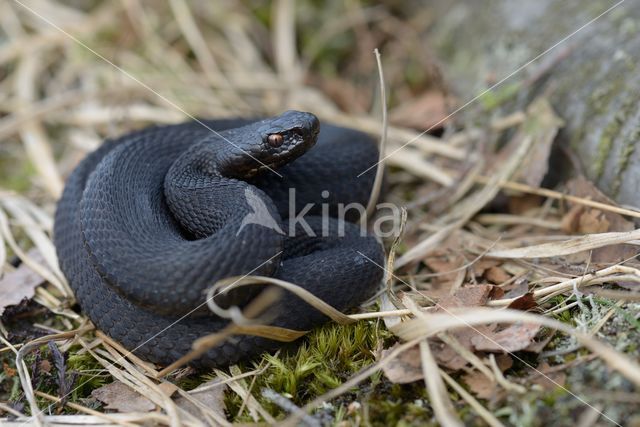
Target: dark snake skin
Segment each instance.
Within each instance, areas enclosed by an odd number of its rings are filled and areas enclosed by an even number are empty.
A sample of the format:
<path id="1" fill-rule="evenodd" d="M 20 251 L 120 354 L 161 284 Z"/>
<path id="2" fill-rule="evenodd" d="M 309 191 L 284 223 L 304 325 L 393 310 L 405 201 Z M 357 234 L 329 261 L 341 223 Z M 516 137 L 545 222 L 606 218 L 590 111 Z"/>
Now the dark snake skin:
<path id="1" fill-rule="evenodd" d="M 142 358 L 166 366 L 188 352 L 194 339 L 221 329 L 230 321 L 216 316 L 203 306 L 206 290 L 221 278 L 249 274 L 270 276 L 298 284 L 341 311 L 352 308 L 370 296 L 382 278 L 382 270 L 371 261 L 383 265 L 384 250 L 373 236 L 362 233 L 357 224 L 324 218 L 317 216 L 324 208 L 335 215 L 338 203 L 359 203 L 366 206 L 373 179 L 373 171 L 359 178 L 355 176 L 377 160 L 377 148 L 371 139 L 358 131 L 322 124 L 311 113 L 288 111 L 277 117 L 263 120 L 216 120 L 147 128 L 104 143 L 100 148 L 86 157 L 69 177 L 55 216 L 54 239 L 61 267 L 75 293 L 80 306 L 97 327 Z M 278 348 L 281 343 L 259 337 L 236 335 L 192 363 L 196 367 L 226 366 Z M 267 312 L 272 325 L 306 331 L 328 319 L 294 295 L 286 292 Z M 219 306 L 246 305 L 259 291 L 256 286 L 215 296 Z M 316 205 L 304 215 L 308 228 L 296 222 L 290 231 L 289 190 L 295 188 L 295 212 L 301 212 L 309 202 Z M 273 221 L 281 230 L 264 225 Z M 256 199 L 264 209 L 256 210 Z M 308 227 L 317 235 L 310 237 Z M 267 169 L 275 169 L 282 177 Z M 254 220 L 243 223 L 248 216 Z"/>

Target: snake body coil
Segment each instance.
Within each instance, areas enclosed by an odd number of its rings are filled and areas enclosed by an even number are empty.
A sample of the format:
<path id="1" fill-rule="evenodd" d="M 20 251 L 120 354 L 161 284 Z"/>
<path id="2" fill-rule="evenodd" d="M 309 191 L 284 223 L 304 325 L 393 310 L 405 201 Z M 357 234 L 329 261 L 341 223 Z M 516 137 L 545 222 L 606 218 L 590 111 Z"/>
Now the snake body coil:
<path id="1" fill-rule="evenodd" d="M 360 132 L 328 125 L 321 128 L 314 114 L 290 111 L 274 118 L 256 121 L 239 119 L 210 121 L 149 128 L 108 141 L 82 161 L 69 178 L 55 216 L 54 239 L 62 269 L 74 291 L 81 308 L 100 329 L 142 358 L 165 366 L 188 352 L 194 339 L 221 329 L 230 322 L 202 309 L 207 288 L 220 279 L 248 274 L 271 276 L 300 285 L 339 310 L 351 308 L 370 296 L 382 277 L 383 249 L 372 236 L 364 235 L 356 224 L 314 215 L 329 212 L 335 215 L 340 204 L 358 203 L 366 206 L 374 175 L 355 176 L 377 160 L 378 152 L 372 140 Z M 223 366 L 278 348 L 278 342 L 252 336 L 234 336 L 192 363 L 197 366 Z M 305 331 L 326 320 L 325 316 L 292 294 L 287 293 L 268 311 L 272 325 Z M 220 305 L 246 305 L 256 293 L 246 287 L 215 298 Z M 304 211 L 304 221 L 286 221 Z"/>

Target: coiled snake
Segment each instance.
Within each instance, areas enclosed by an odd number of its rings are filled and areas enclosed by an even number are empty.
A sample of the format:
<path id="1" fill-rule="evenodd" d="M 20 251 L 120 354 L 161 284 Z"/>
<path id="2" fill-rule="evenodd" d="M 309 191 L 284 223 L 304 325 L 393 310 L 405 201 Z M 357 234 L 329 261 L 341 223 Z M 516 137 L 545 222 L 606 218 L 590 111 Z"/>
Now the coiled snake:
<path id="1" fill-rule="evenodd" d="M 338 214 L 339 204 L 367 204 L 374 173 L 356 176 L 377 160 L 377 148 L 371 139 L 358 131 L 323 124 L 322 129 L 314 114 L 290 111 L 274 118 L 259 120 L 216 120 L 147 128 L 107 142 L 85 158 L 69 177 L 55 215 L 54 240 L 62 270 L 67 277 L 81 307 L 97 327 L 144 359 L 166 366 L 189 351 L 193 340 L 222 328 L 230 322 L 205 310 L 191 311 L 204 302 L 206 289 L 221 278 L 250 274 L 271 276 L 298 284 L 341 311 L 353 307 L 369 297 L 382 277 L 383 249 L 373 236 L 361 233 L 360 226 L 318 214 Z M 276 348 L 281 344 L 264 338 L 238 335 L 215 347 L 192 364 L 196 366 L 224 366 Z M 286 293 L 269 311 L 273 325 L 306 331 L 327 318 L 292 294 Z M 227 304 L 246 304 L 255 293 L 246 289 L 229 296 Z M 305 221 L 286 221 L 301 212 Z"/>

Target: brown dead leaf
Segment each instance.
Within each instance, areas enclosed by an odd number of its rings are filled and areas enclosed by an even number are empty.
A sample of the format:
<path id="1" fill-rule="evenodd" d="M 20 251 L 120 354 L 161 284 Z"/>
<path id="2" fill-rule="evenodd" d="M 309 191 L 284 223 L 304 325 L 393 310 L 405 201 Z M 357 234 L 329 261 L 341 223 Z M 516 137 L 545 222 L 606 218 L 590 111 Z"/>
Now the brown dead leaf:
<path id="1" fill-rule="evenodd" d="M 564 216 L 562 222 L 562 228 L 565 232 L 579 234 L 607 232 L 623 232 L 635 229 L 633 222 L 618 214 L 581 205 L 573 204 Z M 631 258 L 637 254 L 637 248 L 631 245 L 618 244 L 599 248 L 593 250 L 589 260 L 594 264 L 607 264 L 619 262 Z M 606 196 L 590 181 L 584 177 L 580 176 L 571 180 L 567 184 L 567 189 L 569 194 L 599 202 L 617 206 L 617 204 Z M 576 254 L 570 261 L 579 263 L 589 259 L 589 254 Z"/>
<path id="2" fill-rule="evenodd" d="M 470 339 L 476 350 L 480 351 L 501 352 L 505 352 L 510 353 L 522 350 L 529 346 L 533 341 L 540 328 L 540 325 L 530 324 L 525 324 L 519 323 L 507 327 L 499 331 L 486 333 L 483 335 L 476 335 Z"/>
<path id="3" fill-rule="evenodd" d="M 472 393 L 482 399 L 501 400 L 506 395 L 506 391 L 503 389 L 498 387 L 496 383 L 491 381 L 482 372 L 475 370 L 466 374 L 462 377 Z M 495 357 L 498 368 L 503 372 L 512 367 L 513 365 L 513 359 L 507 354 L 499 354 Z"/>
<path id="4" fill-rule="evenodd" d="M 484 305 L 487 301 L 492 290 L 494 289 L 494 285 L 471 285 L 462 287 L 456 291 L 455 295 L 446 295 L 438 300 L 438 304 L 437 311 L 445 311 L 450 308 L 454 308 L 478 306 Z"/>
<path id="5" fill-rule="evenodd" d="M 416 345 L 403 352 L 397 357 L 383 367 L 383 371 L 385 375 L 391 382 L 400 384 L 411 383 L 423 379 L 419 347 Z M 392 347 L 382 351 L 381 357 L 384 357 L 395 349 L 400 344 L 396 344 Z"/>
<path id="6" fill-rule="evenodd" d="M 537 209 L 541 206 L 544 201 L 543 197 L 536 195 L 527 195 L 519 196 L 511 195 L 507 201 L 507 211 L 514 215 L 523 215 L 533 209 Z"/>
<path id="7" fill-rule="evenodd" d="M 440 288 L 446 289 L 450 289 L 458 279 L 460 274 L 465 274 L 464 270 L 460 270 L 466 261 L 462 256 L 452 251 L 444 250 L 439 250 L 432 253 L 423 261 L 432 271 L 438 275 L 433 277 L 431 281 Z"/>
<path id="8" fill-rule="evenodd" d="M 223 385 L 213 386 L 221 380 L 217 378 L 204 383 L 197 388 L 189 392 L 192 398 L 201 403 L 210 410 L 221 415 L 224 419 L 225 415 L 224 412 L 225 408 L 224 401 L 224 396 L 227 386 L 223 384 Z M 201 410 L 193 403 L 186 398 L 181 396 L 174 400 L 177 405 L 199 419 L 201 416 Z"/>
<path id="9" fill-rule="evenodd" d="M 431 127 L 437 124 L 441 127 L 448 114 L 447 103 L 445 96 L 441 91 L 426 91 L 421 95 L 392 109 L 389 113 L 389 119 L 392 124 L 415 129 L 422 131 Z"/>
<path id="10" fill-rule="evenodd" d="M 494 287 L 493 285 L 483 284 L 481 285 L 471 285 L 462 287 L 456 291 L 455 296 L 462 304 L 462 306 L 478 306 L 483 305 L 487 302 L 490 295 Z"/>
<path id="11" fill-rule="evenodd" d="M 617 204 L 598 189 L 593 183 L 583 176 L 580 176 L 569 181 L 567 185 L 568 194 L 602 203 L 608 204 L 613 206 L 617 206 Z M 618 213 L 608 212 L 602 212 L 602 216 L 609 223 L 609 227 L 607 231 L 630 231 L 635 228 L 634 224 Z M 584 207 L 585 210 L 592 209 L 600 212 L 599 210 L 591 208 Z"/>
<path id="12" fill-rule="evenodd" d="M 25 299 L 30 300 L 35 294 L 35 289 L 40 285 L 44 283 L 44 279 L 23 263 L 13 271 L 5 273 L 0 279 L 0 315 L 2 315 L 6 307 L 18 304 Z"/>
<path id="13" fill-rule="evenodd" d="M 490 379 L 478 370 L 465 374 L 462 378 L 469 388 L 470 391 L 477 397 L 481 399 L 486 399 L 486 400 L 494 398 L 498 390 L 497 384 Z"/>
<path id="14" fill-rule="evenodd" d="M 434 339 L 430 341 L 430 347 L 435 358 L 439 366 L 455 371 L 461 370 L 469 364 L 468 360 L 461 355 L 447 344 L 437 339 Z M 451 336 L 456 339 L 463 348 L 473 351 L 472 339 L 476 336 L 491 335 L 495 329 L 495 325 L 478 325 L 471 328 L 466 328 L 450 332 Z"/>
<path id="15" fill-rule="evenodd" d="M 508 308 L 516 310 L 526 311 L 537 306 L 537 302 L 536 302 L 532 292 L 528 292 L 523 295 L 517 298 L 506 307 Z"/>
<path id="16" fill-rule="evenodd" d="M 508 369 L 510 369 L 513 365 L 513 360 L 511 356 L 507 354 L 503 353 L 500 353 L 495 356 L 496 363 L 499 369 L 503 372 L 504 372 Z"/>
<path id="17" fill-rule="evenodd" d="M 494 285 L 475 285 L 465 286 L 457 290 L 455 295 L 447 295 L 438 302 L 437 311 L 446 311 L 453 308 L 459 308 L 479 306 L 484 305 L 487 301 L 494 287 Z M 439 366 L 455 371 L 462 369 L 468 364 L 468 360 L 463 357 L 456 351 L 447 344 L 438 339 L 430 340 L 430 347 L 435 358 Z M 472 328 L 465 328 L 449 332 L 450 335 L 458 341 L 461 346 L 473 352 L 472 338 L 477 335 L 482 334 L 491 334 L 494 330 L 496 326 L 486 325 L 479 325 Z"/>
<path id="18" fill-rule="evenodd" d="M 500 287 L 496 286 L 495 285 L 489 295 L 489 299 L 492 300 L 497 300 L 503 298 L 505 295 L 505 290 Z"/>
<path id="19" fill-rule="evenodd" d="M 485 271 L 492 267 L 498 266 L 499 262 L 500 261 L 488 259 L 481 259 L 473 264 L 472 268 L 473 274 L 477 277 L 481 277 L 484 275 Z"/>
<path id="20" fill-rule="evenodd" d="M 575 205 L 562 217 L 562 230 L 568 233 L 583 234 L 602 233 L 610 230 L 610 223 L 603 211 L 596 209 L 587 207 L 580 205 Z"/>
<path id="21" fill-rule="evenodd" d="M 500 284 L 505 282 L 511 279 L 511 275 L 509 275 L 506 271 L 501 268 L 497 266 L 492 266 L 487 269 L 484 273 L 484 277 L 490 282 L 496 284 Z"/>
<path id="22" fill-rule="evenodd" d="M 119 412 L 148 412 L 154 410 L 156 406 L 153 402 L 138 393 L 123 383 L 118 381 L 110 383 L 95 390 L 91 393 L 92 397 L 106 404 L 105 408 L 115 410 Z"/>

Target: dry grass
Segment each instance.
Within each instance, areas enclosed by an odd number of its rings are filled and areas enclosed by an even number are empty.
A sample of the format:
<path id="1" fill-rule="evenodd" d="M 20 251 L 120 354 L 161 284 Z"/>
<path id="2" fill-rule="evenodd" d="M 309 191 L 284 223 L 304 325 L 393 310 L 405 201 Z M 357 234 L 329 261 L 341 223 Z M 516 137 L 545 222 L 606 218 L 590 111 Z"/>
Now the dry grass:
<path id="1" fill-rule="evenodd" d="M 328 84 L 337 81 L 348 94 L 364 89 L 319 68 L 345 58 L 325 53 L 337 49 L 333 42 L 347 32 L 359 41 L 351 49 L 358 67 L 350 76 L 366 74 L 373 88 L 378 78 L 373 48 L 384 40 L 382 61 L 395 105 L 411 98 L 410 89 L 402 83 L 402 61 L 413 53 L 426 16 L 409 17 L 396 37 L 389 35 L 401 22 L 383 7 L 344 7 L 323 33 L 303 30 L 315 20 L 299 15 L 311 6 L 301 5 L 296 16 L 293 1 L 277 0 L 271 8 L 251 8 L 242 2 L 227 2 L 210 7 L 194 2 L 149 3 L 138 0 L 97 3 L 90 8 L 69 6 L 50 0 L 41 0 L 24 4 L 10 1 L 0 4 L 0 132 L 0 230 L 0 265 L 5 272 L 14 270 L 8 261 L 15 255 L 47 282 L 37 288 L 34 300 L 51 313 L 46 318 L 47 335 L 19 342 L 7 340 L 10 331 L 0 323 L 0 357 L 15 359 L 20 392 L 30 407 L 17 409 L 7 402 L 0 403 L 0 411 L 18 418 L 6 425 L 61 423 L 125 425 L 158 424 L 200 426 L 248 420 L 294 425 L 299 419 L 312 424 L 318 420 L 304 415 L 345 395 L 418 344 L 426 391 L 436 421 L 446 426 L 462 425 L 460 410 L 467 407 L 486 424 L 497 427 L 505 422 L 486 402 L 473 396 L 453 371 L 439 367 L 433 349 L 436 335 L 469 363 L 467 371 L 480 371 L 503 391 L 525 393 L 532 385 L 515 377 L 506 378 L 490 353 L 474 353 L 447 333 L 483 324 L 537 324 L 570 335 L 595 356 L 640 388 L 640 368 L 636 360 L 598 338 L 598 332 L 635 294 L 602 287 L 620 282 L 639 283 L 640 271 L 632 259 L 607 265 L 572 258 L 610 245 L 639 244 L 639 230 L 574 236 L 551 234 L 561 228 L 567 202 L 634 219 L 640 215 L 637 211 L 528 184 L 518 171 L 535 162 L 535 147 L 549 143 L 562 124 L 542 98 L 529 108 L 462 131 L 448 126 L 442 139 L 398 126 L 382 127 L 376 95 L 367 103 L 375 113 L 360 112 L 363 103 L 325 95 Z M 142 361 L 99 332 L 84 317 L 71 309 L 74 297 L 58 266 L 51 238 L 53 210 L 66 176 L 80 159 L 104 140 L 149 123 L 175 123 L 189 118 L 271 114 L 287 109 L 313 110 L 320 118 L 386 136 L 391 188 L 387 200 L 409 208 L 402 238 L 390 243 L 384 290 L 377 300 L 377 309 L 349 316 L 332 312 L 333 319 L 348 323 L 378 320 L 375 328 L 391 332 L 401 343 L 369 365 L 327 392 L 303 400 L 301 409 L 289 400 L 253 388 L 277 358 L 253 368 L 235 367 L 214 372 L 242 402 L 241 408 L 229 418 L 200 404 L 198 417 L 177 406 L 170 394 L 191 397 L 191 391 L 175 386 L 182 374 L 178 364 L 163 370 Z M 33 388 L 27 357 L 48 341 L 89 360 L 109 379 L 118 380 L 152 400 L 157 410 L 147 413 L 110 413 Z M 517 298 L 496 298 L 483 305 L 494 308 L 452 309 L 441 299 L 477 282 L 472 269 L 488 259 L 512 278 L 494 287 L 505 288 L 524 280 L 541 315 L 504 308 Z M 479 213 L 495 202 L 499 194 L 539 197 L 537 205 L 521 213 L 505 215 Z M 196 343 L 196 353 L 233 333 L 250 332 L 290 339 L 299 335 L 250 325 L 240 325 Z M 599 319 L 585 319 L 585 288 L 596 288 L 614 303 Z M 448 269 L 427 268 L 430 258 L 443 249 L 463 261 Z M 506 140 L 499 162 L 483 146 Z M 265 398 L 280 402 L 283 411 L 268 410 Z M 349 421 L 357 424 L 367 411 L 358 409 Z M 563 313 L 577 314 L 578 320 L 557 321 Z M 444 289 L 437 287 L 443 277 L 453 276 Z M 15 184 L 13 177 L 21 175 L 28 185 Z M 297 49 L 299 38 L 305 38 L 306 49 Z M 1 188 L 8 182 L 18 191 Z"/>

